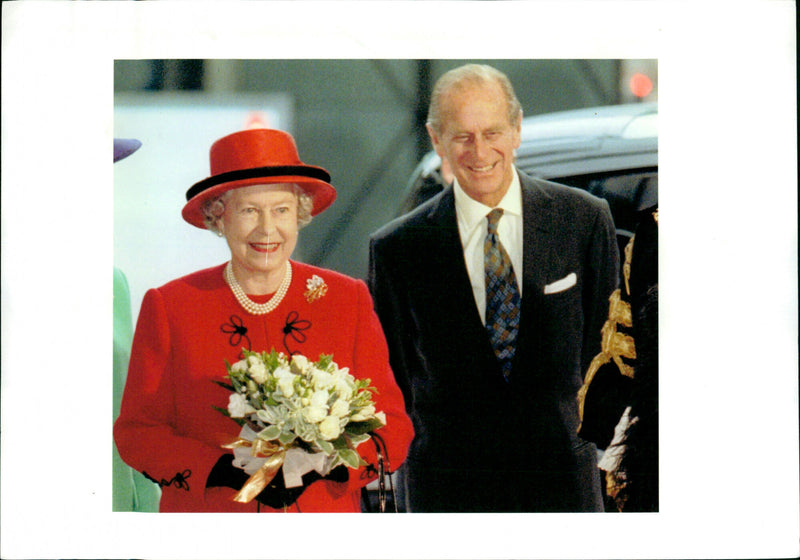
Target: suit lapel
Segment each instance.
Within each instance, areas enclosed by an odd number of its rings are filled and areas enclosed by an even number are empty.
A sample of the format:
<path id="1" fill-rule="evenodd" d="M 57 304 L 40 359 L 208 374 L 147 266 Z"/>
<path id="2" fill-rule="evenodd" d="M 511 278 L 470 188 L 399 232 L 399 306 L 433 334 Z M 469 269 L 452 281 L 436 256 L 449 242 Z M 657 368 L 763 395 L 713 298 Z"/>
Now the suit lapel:
<path id="1" fill-rule="evenodd" d="M 539 355 L 537 325 L 543 295 L 543 287 L 547 280 L 546 276 L 554 257 L 552 253 L 552 237 L 554 229 L 550 197 L 540 189 L 532 179 L 520 172 L 522 192 L 523 217 L 523 293 L 519 335 L 512 373 L 512 381 L 523 381 L 515 376 L 515 372 L 529 376 L 537 370 L 535 357 Z M 523 382 L 532 382 L 534 379 L 527 379 Z"/>
<path id="2" fill-rule="evenodd" d="M 553 231 L 551 204 L 550 198 L 527 176 L 520 174 L 522 190 L 523 210 L 523 312 L 525 308 L 524 300 L 531 302 L 537 298 L 524 296 L 538 296 L 546 282 L 546 272 L 550 268 L 552 245 L 550 241 Z"/>
<path id="3" fill-rule="evenodd" d="M 451 312 L 464 317 L 462 334 L 470 344 L 478 343 L 476 337 L 488 344 L 488 340 L 476 306 L 471 283 L 466 268 L 461 241 L 456 218 L 454 192 L 451 184 L 440 196 L 438 203 L 432 207 L 428 215 L 430 233 L 428 237 L 429 247 L 423 250 L 430 251 L 430 263 L 436 279 L 431 283 L 438 291 L 439 304 L 437 308 L 438 312 Z"/>

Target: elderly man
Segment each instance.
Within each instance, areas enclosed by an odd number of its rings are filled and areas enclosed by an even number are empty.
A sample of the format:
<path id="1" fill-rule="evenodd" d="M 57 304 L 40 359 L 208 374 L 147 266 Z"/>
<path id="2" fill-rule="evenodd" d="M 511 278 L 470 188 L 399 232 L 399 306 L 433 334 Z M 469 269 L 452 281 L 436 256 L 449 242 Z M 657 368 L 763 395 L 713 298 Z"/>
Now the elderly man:
<path id="1" fill-rule="evenodd" d="M 369 285 L 389 343 L 391 364 L 416 430 L 406 465 L 409 510 L 415 512 L 490 512 L 603 511 L 595 445 L 577 437 L 578 417 L 576 395 L 589 362 L 600 349 L 600 329 L 607 315 L 609 296 L 616 287 L 619 261 L 613 222 L 607 203 L 584 192 L 528 176 L 514 167 L 515 150 L 520 144 L 522 110 L 508 77 L 490 66 L 466 65 L 444 74 L 434 87 L 427 128 L 436 151 L 451 166 L 455 183 L 423 205 L 380 229 L 371 237 Z"/>

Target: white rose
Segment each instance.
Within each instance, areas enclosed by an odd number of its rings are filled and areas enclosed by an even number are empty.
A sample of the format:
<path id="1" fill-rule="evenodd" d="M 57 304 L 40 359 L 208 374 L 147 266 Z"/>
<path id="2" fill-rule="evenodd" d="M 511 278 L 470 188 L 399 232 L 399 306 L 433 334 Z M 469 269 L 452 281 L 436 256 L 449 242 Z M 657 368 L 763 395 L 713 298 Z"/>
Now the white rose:
<path id="1" fill-rule="evenodd" d="M 328 395 L 327 391 L 319 390 L 314 393 L 309 400 L 309 405 L 303 409 L 303 416 L 308 422 L 315 423 L 321 422 L 327 415 L 328 407 L 327 405 Z"/>
<path id="2" fill-rule="evenodd" d="M 374 405 L 368 405 L 352 416 L 350 420 L 357 421 L 363 421 L 367 420 L 371 418 L 375 415 L 375 409 Z"/>
<path id="3" fill-rule="evenodd" d="M 312 423 L 318 423 L 327 417 L 327 407 L 309 406 L 303 409 L 303 416 L 307 422 Z"/>
<path id="4" fill-rule="evenodd" d="M 291 397 L 294 393 L 294 387 L 293 383 L 296 376 L 292 374 L 284 375 L 285 376 L 278 377 L 277 385 L 282 394 L 287 398 Z"/>
<path id="5" fill-rule="evenodd" d="M 340 425 L 339 418 L 334 416 L 327 416 L 319 425 L 320 436 L 325 440 L 332 440 L 337 438 L 340 433 Z"/>
<path id="6" fill-rule="evenodd" d="M 291 361 L 290 367 L 296 372 L 302 374 L 307 371 L 309 367 L 309 363 L 308 359 L 304 356 L 299 354 L 292 356 Z"/>
<path id="7" fill-rule="evenodd" d="M 349 402 L 340 398 L 341 399 L 337 399 L 331 408 L 330 415 L 340 418 L 346 416 L 349 412 L 350 407 Z"/>
<path id="8" fill-rule="evenodd" d="M 384 412 L 380 411 L 375 413 L 375 417 L 385 426 L 387 423 L 386 417 Z"/>
<path id="9" fill-rule="evenodd" d="M 334 387 L 335 392 L 340 396 L 340 398 L 348 401 L 352 399 L 353 395 L 353 385 L 345 378 L 340 378 L 336 380 Z"/>
<path id="10" fill-rule="evenodd" d="M 231 371 L 234 372 L 245 372 L 247 369 L 247 362 L 244 360 L 240 360 L 232 365 L 231 367 Z"/>
<path id="11" fill-rule="evenodd" d="M 333 375 L 325 371 L 317 369 L 313 369 L 311 374 L 313 387 L 317 390 L 323 390 L 332 387 L 334 383 L 334 379 Z"/>
<path id="12" fill-rule="evenodd" d="M 327 403 L 329 396 L 328 392 L 324 390 L 317 390 L 312 394 L 310 401 L 310 406 L 327 406 Z"/>
<path id="13" fill-rule="evenodd" d="M 253 380 L 260 384 L 262 384 L 266 381 L 268 376 L 268 372 L 264 364 L 258 362 L 254 364 L 251 363 L 249 369 L 250 374 Z"/>
<path id="14" fill-rule="evenodd" d="M 229 396 L 228 411 L 233 418 L 242 418 L 256 410 L 249 404 L 246 396 L 238 393 L 234 393 Z"/>

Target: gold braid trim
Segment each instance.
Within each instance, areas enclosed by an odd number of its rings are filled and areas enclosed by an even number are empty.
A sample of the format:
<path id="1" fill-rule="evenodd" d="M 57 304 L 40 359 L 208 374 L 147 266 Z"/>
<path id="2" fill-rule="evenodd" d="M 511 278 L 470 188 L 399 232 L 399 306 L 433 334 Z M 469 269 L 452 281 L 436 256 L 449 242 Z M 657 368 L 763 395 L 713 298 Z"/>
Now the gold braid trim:
<path id="1" fill-rule="evenodd" d="M 633 367 L 623 362 L 621 358 L 636 359 L 635 345 L 633 337 L 617 331 L 617 326 L 632 327 L 632 315 L 630 304 L 621 298 L 621 289 L 616 289 L 609 298 L 609 315 L 601 330 L 601 352 L 595 356 L 590 365 L 585 376 L 584 382 L 577 395 L 579 410 L 579 419 L 582 424 L 586 394 L 590 384 L 600 367 L 613 360 L 622 375 L 633 379 L 634 373 Z M 625 281 L 626 293 L 630 293 L 629 284 L 630 266 L 635 235 L 625 247 L 625 261 L 623 267 L 623 272 Z"/>
<path id="2" fill-rule="evenodd" d="M 623 271 L 626 293 L 630 297 L 630 287 L 629 283 L 631 270 L 631 266 L 633 246 L 635 235 L 633 235 L 624 250 L 624 254 L 625 258 L 623 266 Z"/>
<path id="3" fill-rule="evenodd" d="M 634 378 L 634 368 L 622 362 L 621 357 L 625 357 L 635 359 L 635 346 L 633 338 L 616 331 L 616 324 L 632 327 L 630 304 L 621 300 L 620 290 L 615 290 L 610 299 L 609 318 L 604 325 L 601 331 L 602 336 L 601 353 L 594 358 L 590 365 L 583 385 L 578 393 L 580 419 L 582 423 L 584 402 L 588 387 L 597 371 L 602 365 L 613 359 L 622 374 Z M 627 498 L 626 489 L 628 485 L 626 472 L 605 472 L 606 494 L 613 499 L 618 511 L 623 511 Z M 634 235 L 624 249 L 625 260 L 623 266 L 623 271 L 626 293 L 630 296 L 630 287 L 629 282 L 630 276 L 633 245 L 635 236 Z M 658 224 L 658 209 L 651 214 L 657 226 Z"/>
<path id="4" fill-rule="evenodd" d="M 607 494 L 613 499 L 618 511 L 623 511 L 627 496 L 623 491 L 628 485 L 624 475 L 618 477 L 617 473 L 607 472 L 605 474 Z"/>

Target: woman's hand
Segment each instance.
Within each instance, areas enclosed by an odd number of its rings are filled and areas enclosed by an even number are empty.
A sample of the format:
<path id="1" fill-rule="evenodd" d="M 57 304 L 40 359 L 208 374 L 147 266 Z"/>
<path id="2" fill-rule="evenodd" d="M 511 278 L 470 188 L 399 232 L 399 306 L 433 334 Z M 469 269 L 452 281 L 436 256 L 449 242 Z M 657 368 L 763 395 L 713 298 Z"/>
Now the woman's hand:
<path id="1" fill-rule="evenodd" d="M 260 503 L 275 509 L 283 509 L 294 504 L 308 486 L 323 478 L 337 482 L 347 482 L 349 475 L 347 467 L 342 465 L 335 468 L 324 478 L 314 470 L 302 476 L 303 485 L 292 488 L 285 488 L 282 468 L 270 482 L 254 499 Z M 250 477 L 241 469 L 232 465 L 233 455 L 229 454 L 223 454 L 212 469 L 207 480 L 206 487 L 229 487 L 239 491 L 245 484 Z"/>

